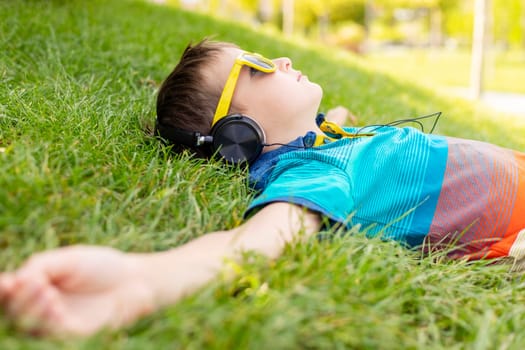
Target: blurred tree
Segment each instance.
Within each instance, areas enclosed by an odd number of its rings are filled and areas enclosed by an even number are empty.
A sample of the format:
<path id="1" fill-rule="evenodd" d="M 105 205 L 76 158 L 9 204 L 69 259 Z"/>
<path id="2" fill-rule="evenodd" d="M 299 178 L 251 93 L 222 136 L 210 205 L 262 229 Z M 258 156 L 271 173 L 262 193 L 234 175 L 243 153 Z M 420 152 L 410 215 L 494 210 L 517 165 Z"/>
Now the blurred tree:
<path id="1" fill-rule="evenodd" d="M 281 8 L 282 14 L 282 29 L 284 34 L 286 35 L 290 35 L 293 33 L 294 29 L 295 12 L 294 7 L 294 0 L 282 0 L 282 4 Z"/>
<path id="2" fill-rule="evenodd" d="M 271 0 L 260 0 L 258 1 L 257 14 L 257 19 L 261 22 L 267 22 L 271 21 L 274 12 L 273 5 L 273 1 Z"/>
<path id="3" fill-rule="evenodd" d="M 494 22 L 493 35 L 494 41 L 504 47 L 520 47 L 525 48 L 525 39 L 524 35 L 525 29 L 525 1 L 521 0 L 492 0 L 493 14 L 493 24 Z"/>
<path id="4" fill-rule="evenodd" d="M 262 0 L 257 1 L 243 0 L 236 0 L 232 1 L 230 0 L 231 3 L 237 3 L 240 8 L 249 13 L 254 14 L 258 14 L 259 4 L 266 1 Z"/>
<path id="5" fill-rule="evenodd" d="M 363 25 L 365 24 L 365 16 L 366 0 L 356 0 L 352 1 L 342 0 L 333 0 L 329 2 L 330 6 L 329 10 L 331 21 L 336 24 L 341 22 L 345 22 L 350 21 Z"/>
<path id="6" fill-rule="evenodd" d="M 319 19 L 324 16 L 327 16 L 328 12 L 328 6 L 327 1 L 319 0 L 296 0 L 295 3 L 294 9 L 296 21 L 298 22 L 298 26 L 303 30 L 307 32 L 311 31 L 318 23 Z"/>
<path id="7" fill-rule="evenodd" d="M 415 14 L 411 20 L 420 22 L 419 26 L 411 28 L 412 34 L 418 27 L 419 35 L 411 41 L 420 44 L 428 44 L 439 47 L 445 43 L 453 43 L 466 47 L 471 44 L 474 18 L 473 9 L 475 0 L 256 0 L 164 0 L 169 3 L 192 4 L 196 9 L 205 8 L 212 13 L 221 13 L 228 16 L 247 17 L 264 23 L 272 22 L 286 34 L 302 32 L 313 38 L 346 42 L 354 40 L 360 41 L 372 34 L 375 39 L 396 41 L 406 43 L 408 39 L 406 31 L 400 30 L 400 14 Z M 525 48 L 525 0 L 493 0 L 493 10 L 490 17 L 493 22 L 493 39 L 502 47 L 516 47 Z"/>
<path id="8" fill-rule="evenodd" d="M 315 29 L 319 29 L 321 34 L 326 34 L 328 28 L 340 22 L 352 21 L 364 24 L 364 5 L 367 0 L 275 0 L 282 3 L 283 17 L 289 16 L 295 19 L 295 23 L 299 29 L 308 33 Z M 293 16 L 288 14 L 293 10 Z"/>
<path id="9" fill-rule="evenodd" d="M 427 34 L 426 42 L 432 46 L 440 46 L 443 44 L 444 32 L 444 18 L 448 10 L 453 9 L 453 5 L 459 2 L 456 0 L 368 0 L 376 6 L 381 9 L 387 23 L 391 26 L 395 25 L 394 14 L 401 9 L 410 10 L 415 14 L 413 17 L 422 21 L 422 27 Z"/>
<path id="10" fill-rule="evenodd" d="M 491 5 L 491 0 L 475 0 L 474 9 L 474 16 L 473 39 L 471 59 L 471 83 L 470 85 L 472 98 L 479 99 L 483 89 L 484 61 L 487 41 L 487 35 L 489 23 L 489 16 Z"/>

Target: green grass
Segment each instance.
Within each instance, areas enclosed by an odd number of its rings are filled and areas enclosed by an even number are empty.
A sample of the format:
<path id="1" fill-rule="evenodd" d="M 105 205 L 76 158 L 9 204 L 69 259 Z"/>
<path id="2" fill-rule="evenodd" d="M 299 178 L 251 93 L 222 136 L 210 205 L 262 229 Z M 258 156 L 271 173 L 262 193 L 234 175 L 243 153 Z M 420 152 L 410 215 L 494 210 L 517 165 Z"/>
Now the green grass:
<path id="1" fill-rule="evenodd" d="M 360 115 L 362 123 L 376 123 L 443 110 L 444 114 L 436 132 L 494 142 L 504 146 L 525 149 L 525 122 L 507 116 L 490 114 L 475 105 L 438 96 L 435 92 L 378 73 L 364 59 L 317 45 L 284 40 L 229 23 L 186 12 L 134 1 L 0 1 L 0 230 L 0 268 L 11 270 L 34 251 L 75 243 L 104 244 L 128 251 L 151 251 L 167 249 L 209 231 L 237 226 L 251 197 L 243 172 L 224 169 L 218 164 L 205 164 L 183 157 L 171 157 L 142 131 L 153 122 L 156 88 L 173 67 L 186 43 L 215 33 L 217 39 L 237 42 L 245 48 L 275 57 L 286 55 L 293 59 L 294 65 L 325 87 L 324 109 L 341 103 Z M 520 276 L 507 273 L 507 266 L 445 261 L 441 256 L 421 257 L 392 243 L 369 240 L 356 234 L 322 242 L 314 241 L 287 248 L 283 256 L 272 262 L 250 256 L 231 282 L 217 280 L 197 294 L 122 331 L 100 334 L 87 340 L 60 342 L 26 337 L 0 318 L 0 349 L 109 348 L 113 349 L 230 348 L 263 349 L 330 348 L 521 349 L 525 341 L 525 284 Z"/>
<path id="2" fill-rule="evenodd" d="M 470 52 L 463 50 L 399 50 L 390 52 L 377 52 L 367 55 L 368 62 L 378 69 L 398 77 L 420 84 L 446 90 L 452 88 L 468 88 L 470 83 Z M 487 54 L 485 60 L 483 88 L 488 91 L 495 91 L 525 94 L 525 55 L 524 51 L 515 51 L 506 52 L 494 51 Z"/>

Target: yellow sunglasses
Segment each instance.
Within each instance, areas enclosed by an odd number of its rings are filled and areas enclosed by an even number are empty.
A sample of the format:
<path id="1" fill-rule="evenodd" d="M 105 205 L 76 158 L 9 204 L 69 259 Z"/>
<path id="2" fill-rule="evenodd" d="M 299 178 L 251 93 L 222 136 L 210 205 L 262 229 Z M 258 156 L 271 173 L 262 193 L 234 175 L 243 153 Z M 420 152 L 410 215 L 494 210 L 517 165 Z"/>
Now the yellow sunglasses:
<path id="1" fill-rule="evenodd" d="M 276 71 L 277 67 L 273 61 L 258 54 L 246 52 L 242 52 L 235 60 L 234 64 L 230 72 L 217 106 L 213 120 L 212 125 L 213 126 L 220 120 L 225 117 L 228 113 L 233 95 L 242 66 L 247 66 L 264 73 L 272 73 Z"/>

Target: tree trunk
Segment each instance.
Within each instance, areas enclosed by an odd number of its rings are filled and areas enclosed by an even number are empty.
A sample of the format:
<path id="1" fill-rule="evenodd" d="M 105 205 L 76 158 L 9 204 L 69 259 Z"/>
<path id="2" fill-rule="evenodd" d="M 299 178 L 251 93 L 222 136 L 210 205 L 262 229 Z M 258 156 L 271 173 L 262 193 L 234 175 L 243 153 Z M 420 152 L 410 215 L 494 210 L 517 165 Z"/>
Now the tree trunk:
<path id="1" fill-rule="evenodd" d="M 283 0 L 282 4 L 283 22 L 283 31 L 284 35 L 290 35 L 293 33 L 294 19 L 294 0 Z"/>
<path id="2" fill-rule="evenodd" d="M 473 33 L 473 38 L 471 58 L 471 97 L 475 99 L 479 99 L 481 95 L 483 87 L 483 77 L 484 59 L 486 47 L 486 42 L 488 15 L 489 0 L 475 0 L 475 13 Z"/>
<path id="3" fill-rule="evenodd" d="M 365 15 L 364 21 L 365 37 L 360 49 L 361 53 L 365 53 L 369 50 L 370 46 L 371 28 L 373 20 L 373 7 L 372 0 L 366 0 L 365 3 L 365 12 L 364 17 Z"/>
<path id="4" fill-rule="evenodd" d="M 258 7 L 258 12 L 257 16 L 260 22 L 264 23 L 270 21 L 273 15 L 273 4 L 272 0 L 259 0 Z"/>
<path id="5" fill-rule="evenodd" d="M 320 40 L 324 42 L 326 42 L 328 38 L 329 24 L 329 17 L 328 13 L 324 13 L 318 17 L 319 35 Z"/>
<path id="6" fill-rule="evenodd" d="M 520 19 L 522 38 L 521 36 L 522 44 L 522 48 L 525 49 L 525 1 L 522 1 L 521 8 L 521 14 Z"/>
<path id="7" fill-rule="evenodd" d="M 430 9 L 430 47 L 441 47 L 443 39 L 442 30 L 442 12 L 440 6 L 436 6 Z"/>

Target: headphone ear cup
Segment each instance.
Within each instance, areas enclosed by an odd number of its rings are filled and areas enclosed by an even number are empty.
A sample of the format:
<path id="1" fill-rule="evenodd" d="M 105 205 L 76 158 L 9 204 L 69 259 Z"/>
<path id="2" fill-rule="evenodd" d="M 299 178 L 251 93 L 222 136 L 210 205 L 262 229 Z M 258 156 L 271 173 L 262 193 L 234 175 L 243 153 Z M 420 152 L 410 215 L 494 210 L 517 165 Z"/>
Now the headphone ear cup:
<path id="1" fill-rule="evenodd" d="M 236 164 L 247 162 L 249 164 L 253 162 L 261 153 L 265 142 L 265 136 L 261 127 L 252 119 L 244 115 L 238 114 L 233 114 L 220 119 L 214 126 L 211 131 L 211 135 L 213 139 L 212 147 L 215 153 L 221 157 L 229 163 Z"/>

